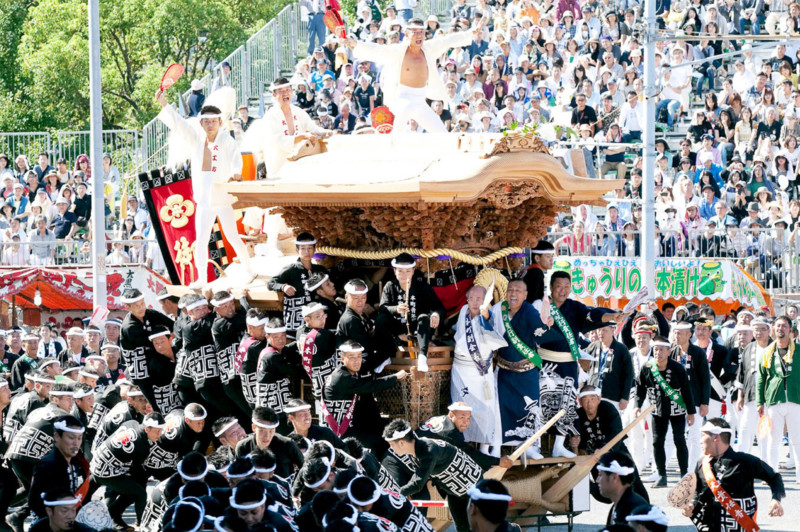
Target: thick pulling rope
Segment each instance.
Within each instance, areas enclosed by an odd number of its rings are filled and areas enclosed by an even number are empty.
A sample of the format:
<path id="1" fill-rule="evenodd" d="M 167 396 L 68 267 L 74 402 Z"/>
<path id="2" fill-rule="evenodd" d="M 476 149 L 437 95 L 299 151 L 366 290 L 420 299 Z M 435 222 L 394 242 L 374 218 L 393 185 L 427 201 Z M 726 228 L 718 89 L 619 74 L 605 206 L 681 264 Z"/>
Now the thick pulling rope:
<path id="1" fill-rule="evenodd" d="M 394 258 L 401 253 L 408 253 L 414 256 L 428 259 L 432 258 L 442 260 L 454 259 L 469 264 L 479 266 L 487 266 L 500 259 L 513 255 L 524 255 L 524 249 L 519 247 L 506 247 L 483 257 L 478 257 L 455 250 L 446 248 L 427 250 L 416 248 L 401 248 L 383 251 L 363 251 L 332 247 L 322 246 L 316 249 L 316 253 L 337 257 L 374 260 L 382 260 Z"/>

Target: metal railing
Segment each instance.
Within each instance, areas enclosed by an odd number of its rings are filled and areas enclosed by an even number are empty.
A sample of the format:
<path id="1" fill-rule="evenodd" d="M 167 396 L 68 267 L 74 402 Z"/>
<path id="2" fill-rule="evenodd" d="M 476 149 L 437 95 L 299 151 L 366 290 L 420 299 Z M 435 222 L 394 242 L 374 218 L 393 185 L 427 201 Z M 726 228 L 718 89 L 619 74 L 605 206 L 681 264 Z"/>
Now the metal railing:
<path id="1" fill-rule="evenodd" d="M 735 234 L 723 229 L 685 229 L 678 230 L 656 230 L 657 252 L 658 257 L 721 259 L 734 261 L 771 293 L 784 293 L 800 291 L 800 229 L 794 232 L 772 228 L 749 228 L 737 229 Z M 585 232 L 580 239 L 571 231 L 559 231 L 547 233 L 546 240 L 554 244 L 557 256 L 640 257 L 640 234 L 637 230 L 614 232 Z"/>
<path id="2" fill-rule="evenodd" d="M 76 238 L 69 240 L 55 240 L 48 242 L 10 241 L 0 242 L 0 267 L 60 266 L 88 266 L 92 264 L 91 251 L 91 241 L 87 239 Z M 132 264 L 145 264 L 149 246 L 159 246 L 155 241 L 136 239 L 138 240 L 108 240 L 106 247 L 107 265 Z M 128 254 L 129 249 L 137 245 L 142 247 L 143 251 L 133 255 Z M 125 253 L 114 254 L 116 246 Z M 144 260 L 133 260 L 138 256 L 144 257 Z"/>

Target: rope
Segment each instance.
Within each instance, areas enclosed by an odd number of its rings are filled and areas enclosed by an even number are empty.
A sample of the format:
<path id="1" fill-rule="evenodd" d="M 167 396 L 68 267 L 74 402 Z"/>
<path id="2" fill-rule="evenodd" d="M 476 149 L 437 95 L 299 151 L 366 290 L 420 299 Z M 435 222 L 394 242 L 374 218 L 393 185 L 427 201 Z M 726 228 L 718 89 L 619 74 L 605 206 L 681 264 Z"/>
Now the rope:
<path id="1" fill-rule="evenodd" d="M 505 300 L 508 283 L 508 280 L 502 275 L 501 271 L 494 268 L 485 268 L 477 275 L 474 281 L 474 285 L 485 287 L 487 290 L 494 280 L 494 290 L 495 292 L 493 301 L 500 301 Z"/>
<path id="2" fill-rule="evenodd" d="M 487 266 L 500 259 L 516 254 L 523 254 L 525 249 L 518 247 L 507 247 L 491 253 L 483 257 L 478 257 L 448 248 L 440 248 L 429 250 L 425 250 L 417 248 L 401 248 L 383 251 L 364 251 L 322 246 L 316 249 L 316 253 L 337 257 L 361 259 L 378 260 L 391 259 L 404 252 L 419 257 L 429 259 L 433 258 L 441 260 L 454 259 L 476 266 Z"/>

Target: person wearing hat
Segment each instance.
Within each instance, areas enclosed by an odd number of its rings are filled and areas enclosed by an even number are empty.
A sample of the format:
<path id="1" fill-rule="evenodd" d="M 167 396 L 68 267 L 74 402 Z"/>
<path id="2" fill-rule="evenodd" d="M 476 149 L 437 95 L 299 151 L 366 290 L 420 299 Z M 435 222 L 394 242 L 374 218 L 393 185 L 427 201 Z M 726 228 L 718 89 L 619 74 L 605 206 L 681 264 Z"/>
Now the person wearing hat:
<path id="1" fill-rule="evenodd" d="M 409 253 L 402 253 L 391 261 L 395 277 L 384 285 L 375 326 L 376 337 L 385 339 L 393 338 L 394 342 L 385 341 L 378 345 L 379 358 L 389 359 L 394 356 L 398 345 L 403 345 L 408 341 L 413 341 L 410 335 L 415 335 L 416 343 L 417 370 L 427 371 L 427 354 L 430 343 L 445 315 L 444 306 L 429 284 L 415 277 L 416 261 Z"/>
<path id="2" fill-rule="evenodd" d="M 286 266 L 275 276 L 270 279 L 267 286 L 269 290 L 283 293 L 283 315 L 285 326 L 293 338 L 297 329 L 303 324 L 302 313 L 302 307 L 311 302 L 310 293 L 305 290 L 305 281 L 315 273 L 326 275 L 328 271 L 322 266 L 313 262 L 317 240 L 311 233 L 303 232 L 295 238 L 295 245 L 299 256 L 297 261 Z"/>
<path id="3" fill-rule="evenodd" d="M 198 79 L 193 79 L 190 85 L 191 93 L 187 102 L 188 108 L 188 117 L 194 117 L 200 114 L 205 101 L 204 86 L 203 82 Z"/>
<path id="4" fill-rule="evenodd" d="M 70 204 L 68 200 L 61 195 L 55 202 L 57 211 L 58 211 L 51 221 L 49 227 L 53 232 L 56 240 L 71 240 L 77 229 L 77 218 L 75 214 L 69 211 Z"/>
<path id="5" fill-rule="evenodd" d="M 793 455 L 800 456 L 800 427 L 797 422 L 800 416 L 800 372 L 793 372 L 793 356 L 798 347 L 792 336 L 792 324 L 790 319 L 784 315 L 774 319 L 772 326 L 772 335 L 774 340 L 765 351 L 762 358 L 758 363 L 756 378 L 756 403 L 759 416 L 766 414 L 771 422 L 772 431 L 769 445 L 768 462 L 773 469 L 778 469 L 780 447 L 783 435 L 783 425 L 787 425 L 790 444 L 793 450 Z M 796 473 L 796 482 L 800 484 L 800 467 Z"/>
<path id="6" fill-rule="evenodd" d="M 668 427 L 672 426 L 672 433 L 675 444 L 681 476 L 687 474 L 689 461 L 688 450 L 684 434 L 686 423 L 691 427 L 694 423 L 696 410 L 686 371 L 680 363 L 670 357 L 670 343 L 662 336 L 655 336 L 652 343 L 655 355 L 640 371 L 636 380 L 636 408 L 633 415 L 637 418 L 646 399 L 656 407 L 652 415 L 653 427 L 653 447 L 658 477 L 654 487 L 666 487 L 667 483 L 665 443 Z"/>
<path id="7" fill-rule="evenodd" d="M 141 422 L 134 420 L 126 421 L 97 448 L 90 464 L 90 470 L 93 480 L 113 493 L 108 509 L 115 524 L 127 530 L 131 529 L 123 520 L 122 515 L 133 501 L 135 505 L 136 522 L 141 524 L 147 501 L 147 477 L 142 466 L 147 459 L 153 444 L 161 437 L 165 428 L 165 422 L 161 414 L 155 412 L 145 415 Z"/>
<path id="8" fill-rule="evenodd" d="M 351 37 L 346 38 L 346 45 L 353 49 L 354 56 L 359 59 L 379 62 L 384 65 L 382 72 L 382 86 L 386 102 L 395 114 L 395 126 L 393 131 L 405 131 L 409 120 L 414 119 L 421 127 L 430 132 L 446 132 L 446 128 L 440 119 L 426 103 L 425 99 L 445 101 L 446 91 L 435 62 L 445 51 L 451 48 L 468 46 L 472 41 L 473 36 L 481 32 L 483 27 L 482 18 L 471 31 L 458 32 L 425 41 L 425 25 L 422 19 L 414 18 L 408 22 L 406 29 L 406 39 L 394 45 L 381 45 L 357 41 Z"/>
<path id="9" fill-rule="evenodd" d="M 348 340 L 338 346 L 341 357 L 341 364 L 327 379 L 323 388 L 321 406 L 324 422 L 339 438 L 354 437 L 364 446 L 372 450 L 380 457 L 387 447 L 380 437 L 385 424 L 373 395 L 377 392 L 391 388 L 399 381 L 405 379 L 408 375 L 405 370 L 378 377 L 363 377 L 362 366 L 364 348 L 355 341 Z"/>
<path id="10" fill-rule="evenodd" d="M 67 347 L 57 355 L 62 367 L 66 367 L 71 362 L 81 365 L 85 364 L 86 358 L 90 353 L 84 344 L 85 334 L 84 330 L 79 327 L 72 327 L 66 332 Z"/>
<path id="11" fill-rule="evenodd" d="M 25 376 L 29 371 L 39 369 L 41 361 L 38 354 L 38 336 L 27 333 L 23 338 L 23 342 L 36 342 L 35 349 L 24 349 L 18 359 L 16 359 L 10 367 L 11 372 L 9 384 L 12 390 L 16 390 L 22 387 L 25 382 Z"/>
<path id="12" fill-rule="evenodd" d="M 421 492 L 429 480 L 447 500 L 451 516 L 458 532 L 466 532 L 470 530 L 467 509 L 469 501 L 468 490 L 481 480 L 482 471 L 479 465 L 465 453 L 456 447 L 446 442 L 418 436 L 412 431 L 408 422 L 402 419 L 396 419 L 387 425 L 383 432 L 383 438 L 391 447 L 383 463 L 401 486 L 400 493 L 407 497 L 412 497 Z"/>
<path id="13" fill-rule="evenodd" d="M 424 437 L 444 441 L 460 449 L 473 459 L 483 470 L 487 470 L 494 466 L 511 467 L 512 463 L 508 457 L 498 458 L 481 452 L 468 442 L 465 437 L 473 423 L 473 408 L 463 401 L 457 401 L 448 406 L 448 415 L 436 416 L 429 419 L 416 430 L 417 437 Z"/>
<path id="14" fill-rule="evenodd" d="M 719 527 L 719 523 L 732 523 L 725 526 L 725 530 L 739 531 L 756 530 L 755 520 L 757 509 L 757 500 L 754 488 L 754 482 L 759 479 L 769 485 L 772 497 L 767 512 L 770 517 L 782 517 L 784 513 L 781 501 L 786 495 L 781 475 L 760 459 L 749 454 L 734 451 L 730 445 L 733 438 L 733 429 L 721 418 L 711 418 L 701 427 L 702 439 L 703 457 L 695 468 L 695 494 L 692 502 L 683 509 L 684 515 L 691 517 L 698 529 L 705 527 L 710 530 Z"/>
<path id="15" fill-rule="evenodd" d="M 208 245 L 215 217 L 219 219 L 219 225 L 233 248 L 240 263 L 248 273 L 252 272 L 249 253 L 238 232 L 235 214 L 232 207 L 234 199 L 220 188 L 231 179 L 240 180 L 243 162 L 240 148 L 234 138 L 226 132 L 222 121 L 228 119 L 217 106 L 204 106 L 199 117 L 199 124 L 189 122 L 168 104 L 165 94 L 159 89 L 154 96 L 162 108 L 158 117 L 174 134 L 173 148 L 182 147 L 185 158 L 191 159 L 193 196 L 196 207 L 194 218 L 195 228 L 195 239 L 194 258 L 198 276 L 194 283 L 195 287 L 202 287 L 208 282 L 209 252 Z"/>

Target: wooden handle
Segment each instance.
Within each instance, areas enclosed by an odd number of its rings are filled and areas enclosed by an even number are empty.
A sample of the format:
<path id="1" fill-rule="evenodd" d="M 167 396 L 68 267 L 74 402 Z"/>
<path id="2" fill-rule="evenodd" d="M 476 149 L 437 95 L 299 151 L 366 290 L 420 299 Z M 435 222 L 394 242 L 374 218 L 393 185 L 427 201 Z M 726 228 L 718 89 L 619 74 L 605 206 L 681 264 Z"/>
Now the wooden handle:
<path id="1" fill-rule="evenodd" d="M 521 457 L 524 452 L 534 443 L 544 435 L 566 412 L 562 409 L 533 435 L 521 445 L 510 455 L 512 461 L 516 460 Z"/>

